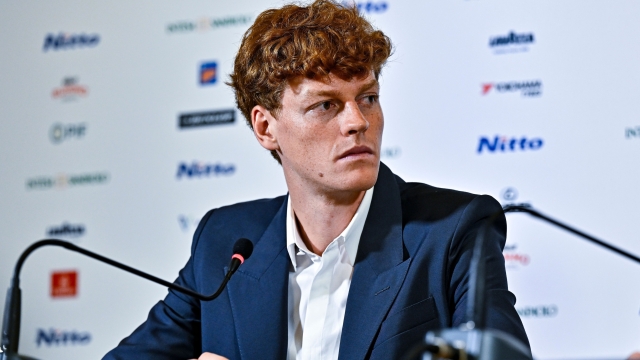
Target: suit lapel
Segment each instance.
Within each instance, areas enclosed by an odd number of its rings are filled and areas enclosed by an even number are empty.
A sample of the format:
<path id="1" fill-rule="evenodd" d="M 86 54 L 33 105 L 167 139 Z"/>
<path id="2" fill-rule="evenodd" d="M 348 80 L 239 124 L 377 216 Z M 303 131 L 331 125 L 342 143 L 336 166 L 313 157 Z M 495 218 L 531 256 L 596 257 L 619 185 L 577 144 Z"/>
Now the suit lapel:
<path id="1" fill-rule="evenodd" d="M 364 359 L 369 351 L 372 341 L 391 305 L 396 297 L 408 270 L 410 259 L 405 260 L 402 233 L 402 214 L 399 190 L 394 174 L 381 162 L 378 180 L 375 187 L 371 205 L 359 244 L 354 271 L 348 297 L 339 352 L 339 359 L 351 360 L 356 359 Z"/>
<path id="2" fill-rule="evenodd" d="M 285 197 L 283 204 L 262 236 L 255 244 L 253 256 L 242 265 L 228 285 L 228 290 L 240 353 L 242 359 L 286 359 L 288 334 L 287 323 L 288 276 L 290 262 L 286 248 L 286 219 L 287 197 Z"/>

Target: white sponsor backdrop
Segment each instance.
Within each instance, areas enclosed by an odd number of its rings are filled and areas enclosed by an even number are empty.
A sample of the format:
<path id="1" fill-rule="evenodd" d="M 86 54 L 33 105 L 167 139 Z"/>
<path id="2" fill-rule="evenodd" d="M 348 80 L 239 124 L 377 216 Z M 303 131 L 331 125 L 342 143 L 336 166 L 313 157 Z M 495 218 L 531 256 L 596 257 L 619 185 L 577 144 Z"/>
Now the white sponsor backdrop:
<path id="1" fill-rule="evenodd" d="M 19 252 L 54 228 L 77 244 L 170 280 L 188 259 L 191 236 L 200 217 L 210 208 L 287 192 L 279 166 L 258 145 L 238 113 L 234 123 L 179 129 L 178 115 L 234 108 L 232 92 L 225 84 L 242 34 L 260 11 L 281 2 L 257 1 L 98 1 L 61 0 L 45 2 L 3 1 L 0 6 L 0 288 L 7 288 Z M 636 1 L 510 1 L 460 0 L 404 1 L 386 0 L 360 3 L 362 11 L 395 42 L 396 50 L 382 76 L 382 101 L 386 119 L 383 161 L 406 180 L 494 195 L 502 201 L 530 202 L 540 210 L 638 255 L 640 121 L 640 4 Z M 640 347 L 640 266 L 523 214 L 510 214 L 506 255 L 510 285 L 537 358 L 622 357 Z M 161 287 L 65 250 L 47 247 L 31 255 L 22 273 L 23 313 L 20 352 L 45 359 L 99 358 L 145 319 L 148 309 L 167 292 Z M 76 270 L 77 296 L 51 298 L 52 272 Z M 218 79 L 213 84 L 199 85 L 201 63 L 216 62 Z M 192 174 L 178 174 L 180 163 Z"/>

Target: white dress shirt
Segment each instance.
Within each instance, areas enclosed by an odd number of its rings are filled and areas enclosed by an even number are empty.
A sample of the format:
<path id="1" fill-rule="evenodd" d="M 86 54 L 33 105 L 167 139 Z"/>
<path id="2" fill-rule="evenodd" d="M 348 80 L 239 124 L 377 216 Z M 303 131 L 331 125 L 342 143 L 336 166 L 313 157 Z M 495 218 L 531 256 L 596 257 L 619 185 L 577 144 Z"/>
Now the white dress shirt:
<path id="1" fill-rule="evenodd" d="M 286 225 L 287 247 L 292 265 L 289 276 L 288 299 L 288 360 L 334 360 L 338 358 L 342 328 L 350 285 L 358 247 L 366 218 L 369 210 L 374 188 L 367 190 L 359 207 L 349 224 L 339 236 L 330 243 L 320 257 L 307 249 L 298 232 L 295 215 L 289 198 L 287 206 L 287 221 Z"/>

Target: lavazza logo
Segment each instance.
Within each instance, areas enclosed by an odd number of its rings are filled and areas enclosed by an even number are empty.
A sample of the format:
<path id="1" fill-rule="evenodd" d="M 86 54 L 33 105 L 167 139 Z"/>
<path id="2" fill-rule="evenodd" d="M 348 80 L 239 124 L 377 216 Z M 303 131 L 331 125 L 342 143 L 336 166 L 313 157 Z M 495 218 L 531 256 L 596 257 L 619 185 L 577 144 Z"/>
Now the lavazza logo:
<path id="1" fill-rule="evenodd" d="M 486 95 L 495 90 L 495 92 L 502 94 L 513 93 L 520 93 L 524 97 L 539 97 L 542 93 L 542 80 L 530 80 L 528 81 L 517 81 L 489 83 L 484 83 L 481 85 L 482 89 L 482 95 Z"/>
<path id="2" fill-rule="evenodd" d="M 61 50 L 67 50 L 85 48 L 91 48 L 97 46 L 100 41 L 100 36 L 97 34 L 83 34 L 85 33 L 77 34 L 64 33 L 54 34 L 50 33 L 45 36 L 43 47 L 43 52 L 46 52 L 50 50 L 54 51 Z"/>
<path id="3" fill-rule="evenodd" d="M 59 189 L 64 189 L 68 187 L 77 187 L 81 186 L 106 184 L 110 177 L 108 172 L 94 172 L 92 173 L 76 174 L 70 175 L 64 174 L 60 174 L 56 176 L 40 176 L 26 179 L 26 190 L 44 190 L 56 188 Z"/>
<path id="4" fill-rule="evenodd" d="M 57 347 L 66 346 L 88 345 L 91 341 L 92 337 L 90 333 L 85 331 L 67 330 L 52 328 L 47 329 L 37 328 L 36 343 L 37 346 L 45 345 L 49 347 L 55 346 Z"/>
<path id="5" fill-rule="evenodd" d="M 535 138 L 528 138 L 524 136 L 520 137 L 510 137 L 498 135 L 492 137 L 486 137 L 484 136 L 480 137 L 477 151 L 478 155 L 484 153 L 482 152 L 497 153 L 515 152 L 526 151 L 535 151 L 540 149 L 543 147 L 544 143 L 543 139 L 537 137 Z"/>
<path id="6" fill-rule="evenodd" d="M 173 22 L 166 25 L 166 32 L 169 34 L 190 33 L 195 32 L 205 32 L 229 27 L 249 25 L 252 19 L 252 17 L 248 15 L 231 15 L 233 16 L 218 17 L 212 18 L 204 17 L 197 20 L 186 20 Z"/>
<path id="7" fill-rule="evenodd" d="M 389 7 L 388 3 L 384 1 L 342 1 L 342 5 L 346 7 L 357 7 L 359 12 L 370 13 L 383 13 L 387 11 Z"/>
<path id="8" fill-rule="evenodd" d="M 505 35 L 492 36 L 489 41 L 489 48 L 493 50 L 494 54 L 503 54 L 523 52 L 529 51 L 529 46 L 535 43 L 535 38 L 533 33 L 517 33 L 512 31 Z"/>
<path id="9" fill-rule="evenodd" d="M 84 235 L 86 230 L 85 225 L 81 224 L 72 224 L 64 221 L 61 225 L 57 225 L 49 227 L 46 232 L 46 235 L 50 237 L 55 237 L 76 238 L 80 237 Z"/>
<path id="10" fill-rule="evenodd" d="M 178 166 L 176 177 L 179 180 L 183 178 L 202 178 L 224 176 L 230 176 L 234 174 L 236 170 L 236 166 L 232 164 L 210 163 L 206 163 L 194 161 L 190 163 L 184 162 L 179 163 Z"/>

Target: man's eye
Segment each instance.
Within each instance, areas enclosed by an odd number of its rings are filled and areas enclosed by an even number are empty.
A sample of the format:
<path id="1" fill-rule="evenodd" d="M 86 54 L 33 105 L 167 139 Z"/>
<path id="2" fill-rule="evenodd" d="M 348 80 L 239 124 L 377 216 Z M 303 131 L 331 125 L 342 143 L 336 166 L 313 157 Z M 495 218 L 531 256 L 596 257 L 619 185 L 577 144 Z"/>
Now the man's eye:
<path id="1" fill-rule="evenodd" d="M 367 98 L 367 99 L 370 103 L 374 103 L 378 100 L 378 96 L 376 95 L 369 95 Z"/>
<path id="2" fill-rule="evenodd" d="M 331 107 L 331 103 L 328 101 L 326 101 L 322 103 L 321 102 L 320 107 L 324 110 L 329 110 Z"/>

